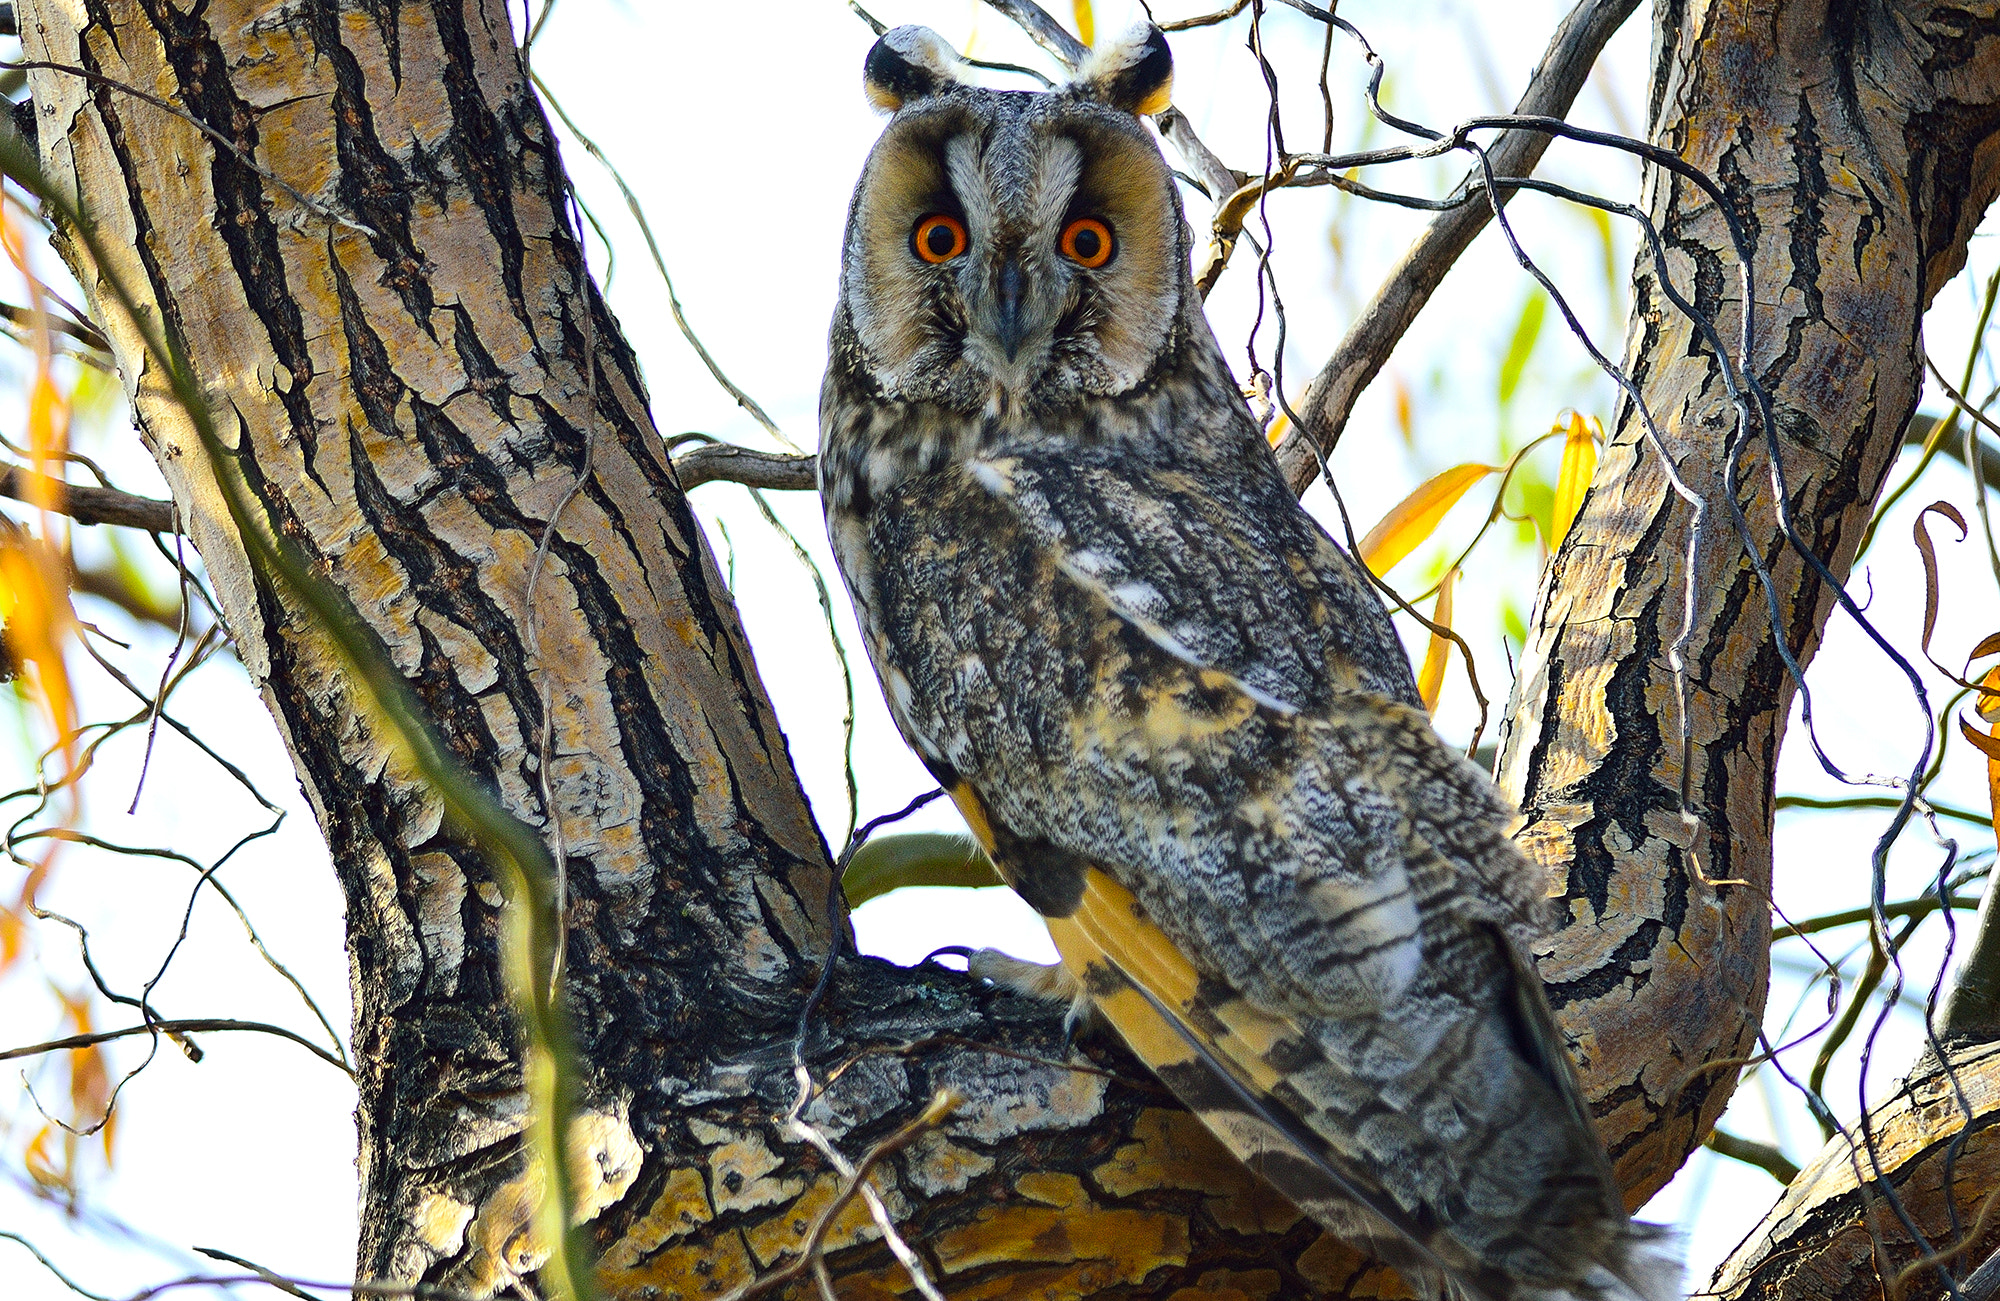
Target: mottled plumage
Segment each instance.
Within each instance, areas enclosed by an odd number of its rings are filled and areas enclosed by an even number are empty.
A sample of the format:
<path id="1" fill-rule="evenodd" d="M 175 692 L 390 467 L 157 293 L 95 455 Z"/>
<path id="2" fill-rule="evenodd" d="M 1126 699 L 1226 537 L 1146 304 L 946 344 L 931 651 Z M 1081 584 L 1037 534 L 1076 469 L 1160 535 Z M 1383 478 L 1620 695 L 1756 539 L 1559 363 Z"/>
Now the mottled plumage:
<path id="1" fill-rule="evenodd" d="M 822 405 L 821 482 L 831 536 L 895 719 L 1015 889 L 1044 915 L 1077 987 L 1231 1150 L 1320 1221 L 1399 1266 L 1427 1293 L 1491 1298 L 1660 1298 L 1673 1283 L 1655 1231 L 1628 1221 L 1524 947 L 1545 922 L 1541 883 L 1504 834 L 1506 814 L 1487 779 L 1433 734 L 1384 611 L 1354 564 L 1293 501 L 1217 350 L 1190 281 L 1188 233 L 1169 172 L 1135 113 L 1163 108 L 1171 64 L 1156 30 L 1104 52 L 1064 91 L 995 93 L 958 84 L 943 44 L 923 29 L 897 28 L 868 57 L 870 97 L 896 113 L 865 169 L 852 206 Z"/>

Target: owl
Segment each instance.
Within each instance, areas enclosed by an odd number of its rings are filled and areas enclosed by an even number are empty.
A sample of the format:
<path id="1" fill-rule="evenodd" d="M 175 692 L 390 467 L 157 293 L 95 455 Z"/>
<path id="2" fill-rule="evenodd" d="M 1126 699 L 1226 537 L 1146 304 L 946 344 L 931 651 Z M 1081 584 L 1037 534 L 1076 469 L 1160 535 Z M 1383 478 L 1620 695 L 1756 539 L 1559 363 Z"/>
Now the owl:
<path id="1" fill-rule="evenodd" d="M 960 82 L 950 48 L 926 28 L 898 27 L 879 39 L 864 64 L 867 95 L 892 117 L 866 163 L 850 207 L 821 408 L 820 484 L 831 541 L 894 718 L 1009 884 L 1045 918 L 1062 958 L 1059 976 L 990 956 L 981 969 L 1017 985 L 1085 1000 L 1230 1149 L 1306 1213 L 1399 1269 L 1427 1296 L 1476 1298 L 1663 1299 L 1679 1275 L 1661 1231 L 1629 1220 L 1525 947 L 1547 922 L 1539 879 L 1505 834 L 1507 814 L 1488 780 L 1433 733 L 1388 618 L 1354 561 L 1295 502 L 1216 345 L 1191 282 L 1191 237 L 1170 171 L 1140 118 L 1167 107 L 1173 68 L 1165 38 L 1150 26 L 1094 54 L 1069 85 L 1049 92 L 995 92 Z"/>

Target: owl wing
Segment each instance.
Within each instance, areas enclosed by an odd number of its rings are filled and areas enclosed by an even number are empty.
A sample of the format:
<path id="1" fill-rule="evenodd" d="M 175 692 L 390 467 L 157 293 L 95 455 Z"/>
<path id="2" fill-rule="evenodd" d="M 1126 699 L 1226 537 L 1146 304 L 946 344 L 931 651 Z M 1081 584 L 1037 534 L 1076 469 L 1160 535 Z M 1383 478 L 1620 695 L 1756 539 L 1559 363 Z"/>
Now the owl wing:
<path id="1" fill-rule="evenodd" d="M 1193 662 L 1228 673 L 1253 690 L 1300 709 L 1323 709 L 1330 689 L 1362 690 L 1414 705 L 1420 703 L 1405 653 L 1362 569 L 1299 507 L 1254 429 L 1242 422 L 1250 441 L 1222 464 L 1169 453 L 1151 453 L 1143 470 L 1134 470 L 1128 450 L 1115 442 L 1066 449 L 1060 457 L 1032 453 L 974 462 L 975 472 L 1000 485 L 1024 528 L 1074 580 L 1096 588 L 1110 605 Z M 1218 439 L 1210 433 L 1190 441 L 1198 447 Z"/>
<path id="2" fill-rule="evenodd" d="M 1617 1240 L 1630 1233 L 1555 1030 L 1515 946 L 1538 922 L 1534 876 L 1502 832 L 1505 814 L 1484 775 L 1447 750 L 1401 694 L 1407 672 L 1359 662 L 1354 648 L 1369 645 L 1348 593 L 1327 591 L 1327 562 L 1272 530 L 1237 483 L 1097 458 L 1024 455 L 980 460 L 911 481 L 877 505 L 868 525 L 872 550 L 897 562 L 875 568 L 867 601 L 893 712 L 1011 883 L 1046 917 L 1066 963 L 1131 1045 L 1243 1160 L 1337 1232 L 1375 1241 L 1384 1259 L 1483 1296 L 1511 1296 L 1524 1275 L 1561 1289 L 1622 1260 Z"/>

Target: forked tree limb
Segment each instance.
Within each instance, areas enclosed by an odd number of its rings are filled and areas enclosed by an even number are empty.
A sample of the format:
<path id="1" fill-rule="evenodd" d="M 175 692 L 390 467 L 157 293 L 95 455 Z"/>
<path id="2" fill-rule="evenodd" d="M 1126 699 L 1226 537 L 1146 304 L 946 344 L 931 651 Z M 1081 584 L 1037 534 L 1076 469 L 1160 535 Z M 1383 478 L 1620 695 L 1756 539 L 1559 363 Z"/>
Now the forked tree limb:
<path id="1" fill-rule="evenodd" d="M 718 1295 L 791 1257 L 841 1180 L 777 1121 L 792 1101 L 791 1031 L 828 947 L 845 945 L 828 863 L 724 589 L 651 419 L 636 360 L 585 274 L 554 143 L 523 75 L 504 8 L 471 0 L 415 0 L 387 10 L 265 0 L 22 0 L 29 56 L 155 89 L 318 202 L 354 211 L 373 237 L 322 221 L 183 119 L 44 67 L 31 75 L 45 165 L 105 232 L 125 281 L 150 293 L 235 435 L 234 468 L 403 669 L 457 755 L 524 819 L 562 818 L 572 890 L 569 997 L 584 1037 L 586 1116 L 572 1135 L 606 1289 L 616 1298 Z M 1721 1107 L 1762 1006 L 1771 771 L 1787 697 L 1740 547 L 1720 530 L 1703 553 L 1705 603 L 1694 649 L 1706 880 L 1683 853 L 1661 792 L 1678 789 L 1664 646 L 1684 525 L 1627 413 L 1583 517 L 1550 570 L 1501 766 L 1529 818 L 1527 841 L 1565 886 L 1571 921 L 1542 967 L 1577 1042 L 1601 1120 L 1634 1196 L 1667 1179 Z M 900 1129 L 943 1087 L 967 1097 L 949 1123 L 881 1166 L 882 1197 L 947 1291 L 991 1296 L 1378 1295 L 1394 1281 L 1273 1197 L 1110 1045 L 1072 1053 L 1057 1011 L 1003 996 L 956 973 L 843 957 L 803 1048 L 821 1092 L 806 1116 L 854 1155 Z M 1868 47 L 1827 48 L 1828 12 L 1772 3 L 1752 13 L 1672 10 L 1656 97 L 1663 136 L 1737 187 L 1775 293 L 1758 365 L 1777 391 L 1802 528 L 1842 566 L 1914 401 L 1913 340 L 1922 303 L 1956 264 L 1993 182 L 1984 152 L 1993 39 L 1925 6 L 1882 11 Z M 140 363 L 132 322 L 100 312 L 142 421 L 326 832 L 349 912 L 363 1185 L 360 1273 L 492 1294 L 532 1272 L 516 1051 L 496 970 L 499 890 L 390 750 L 326 639 L 253 570 L 215 502 L 214 469 Z M 1630 353 L 1678 461 L 1700 464 L 1728 435 L 1711 362 L 1643 282 Z M 1655 177 L 1651 202 L 1700 303 L 1728 318 L 1714 215 Z M 830 1265 L 847 1296 L 898 1296 L 908 1283 L 860 1213 L 829 1226 Z M 1803 649 L 1815 639 L 1828 598 L 1781 552 L 1753 490 L 1752 524 L 1785 594 L 1776 631 Z M 526 577 L 544 535 L 550 561 L 531 600 Z M 530 657 L 521 630 L 533 618 L 544 654 Z M 65 248 L 88 291 L 98 270 Z"/>
<path id="2" fill-rule="evenodd" d="M 1539 964 L 1560 1021 L 1572 1036 L 1599 1124 L 1634 1202 L 1656 1190 L 1712 1126 L 1756 1044 L 1768 982 L 1773 786 L 1776 761 L 1794 690 L 1778 648 L 1809 664 L 1836 595 L 1780 532 L 1762 426 L 1751 422 L 1737 493 L 1748 537 L 1734 527 L 1724 475 L 1741 428 L 1714 348 L 1669 300 L 1649 259 L 1641 258 L 1625 362 L 1661 435 L 1654 447 L 1637 406 L 1623 401 L 1584 510 L 1546 571 L 1503 731 L 1497 777 L 1522 816 L 1521 844 L 1548 870 L 1567 917 Z M 1719 181 L 1754 250 L 1757 348 L 1749 366 L 1771 393 L 1784 488 L 1801 542 L 1844 579 L 1915 407 L 1922 370 L 1918 325 L 1933 294 L 1963 264 L 1967 239 L 2000 182 L 1993 165 L 2000 118 L 2000 8 L 1901 3 L 1854 11 L 1802 0 L 1708 1 L 1657 11 L 1651 139 Z M 1714 202 L 1688 181 L 1648 165 L 1643 206 L 1665 239 L 1669 277 L 1734 351 L 1743 307 L 1730 235 Z M 1915 755 L 1928 723 L 1913 692 L 1883 698 Z M 1667 475 L 1668 464 L 1704 506 L 1703 530 Z M 1685 621 L 1686 708 L 1671 663 Z M 1683 727 L 1691 738 L 1690 804 L 1683 810 Z M 1689 619 L 1689 543 L 1696 544 Z"/>

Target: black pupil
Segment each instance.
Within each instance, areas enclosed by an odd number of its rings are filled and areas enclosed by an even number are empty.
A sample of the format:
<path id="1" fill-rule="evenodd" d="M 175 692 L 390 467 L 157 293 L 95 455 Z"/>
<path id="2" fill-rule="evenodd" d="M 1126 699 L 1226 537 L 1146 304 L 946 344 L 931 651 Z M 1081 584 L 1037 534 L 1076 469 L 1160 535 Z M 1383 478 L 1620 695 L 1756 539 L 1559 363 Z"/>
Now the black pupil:
<path id="1" fill-rule="evenodd" d="M 946 224 L 940 222 L 931 225 L 924 237 L 926 248 L 932 256 L 941 259 L 949 256 L 955 249 L 956 239 L 954 231 Z"/>
<path id="2" fill-rule="evenodd" d="M 1102 238 L 1094 228 L 1082 227 L 1073 234 L 1072 242 L 1077 257 L 1081 260 L 1088 261 L 1095 260 L 1100 254 L 1102 247 Z"/>

